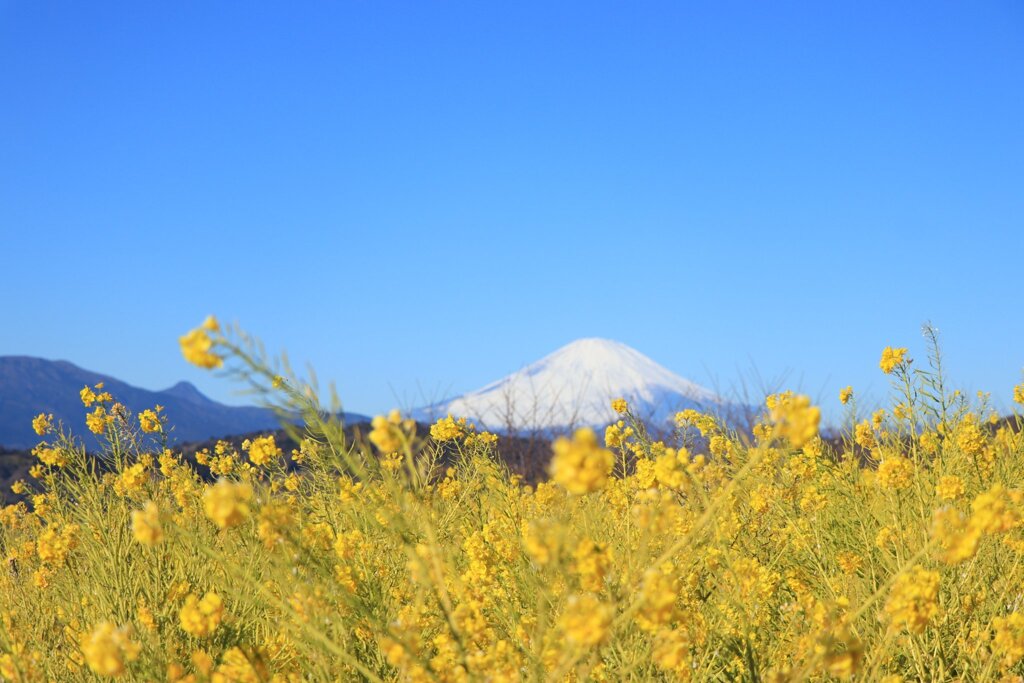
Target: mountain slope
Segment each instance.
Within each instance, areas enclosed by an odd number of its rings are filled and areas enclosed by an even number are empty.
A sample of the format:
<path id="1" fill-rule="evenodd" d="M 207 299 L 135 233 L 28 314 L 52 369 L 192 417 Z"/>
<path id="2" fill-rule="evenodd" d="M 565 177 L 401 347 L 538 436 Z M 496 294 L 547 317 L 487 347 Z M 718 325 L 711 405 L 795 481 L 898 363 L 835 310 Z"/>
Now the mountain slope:
<path id="1" fill-rule="evenodd" d="M 662 423 L 679 410 L 690 408 L 713 409 L 724 405 L 723 400 L 713 392 L 673 373 L 632 348 L 612 340 L 588 338 L 575 341 L 517 372 L 475 391 L 414 411 L 417 419 L 428 420 L 448 414 L 473 419 L 488 429 L 505 431 L 525 429 L 556 430 L 585 425 L 600 426 L 616 420 L 616 416 L 610 405 L 612 398 L 625 397 L 640 416 L 654 423 Z"/>
<path id="2" fill-rule="evenodd" d="M 152 391 L 135 387 L 114 378 L 83 369 L 67 361 L 54 361 L 24 356 L 2 356 L 0 360 L 0 445 L 12 448 L 29 448 L 40 440 L 31 429 L 31 418 L 40 413 L 51 413 L 83 438 L 89 434 L 83 425 L 86 411 L 79 398 L 79 392 L 83 386 L 104 382 L 106 390 L 135 412 L 162 404 L 173 430 L 169 434 L 175 442 L 195 441 L 276 428 L 280 425 L 272 411 L 257 407 L 227 406 L 208 398 L 187 382 L 181 382 L 164 391 Z M 363 416 L 350 415 L 347 420 L 359 419 Z"/>

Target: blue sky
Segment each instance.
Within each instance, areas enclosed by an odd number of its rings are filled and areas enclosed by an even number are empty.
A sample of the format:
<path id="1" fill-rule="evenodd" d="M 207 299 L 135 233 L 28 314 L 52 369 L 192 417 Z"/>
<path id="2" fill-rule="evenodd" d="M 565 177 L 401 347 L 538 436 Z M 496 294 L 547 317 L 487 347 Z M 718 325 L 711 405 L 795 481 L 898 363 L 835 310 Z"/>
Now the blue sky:
<path id="1" fill-rule="evenodd" d="M 884 344 L 906 345 L 923 358 L 920 324 L 931 319 L 942 331 L 951 374 L 965 389 L 990 389 L 1004 405 L 1024 366 L 1024 320 L 1020 308 L 1024 220 L 1024 5 L 1018 2 L 641 3 L 573 2 L 92 3 L 0 0 L 0 251 L 3 255 L 0 353 L 64 358 L 151 389 L 188 379 L 219 400 L 238 401 L 231 384 L 185 365 L 176 338 L 211 312 L 245 327 L 337 383 L 348 408 L 369 413 L 475 388 L 582 336 L 620 339 L 694 381 L 727 387 L 756 371 L 831 402 L 842 385 L 882 398 L 887 389 L 876 362 Z"/>

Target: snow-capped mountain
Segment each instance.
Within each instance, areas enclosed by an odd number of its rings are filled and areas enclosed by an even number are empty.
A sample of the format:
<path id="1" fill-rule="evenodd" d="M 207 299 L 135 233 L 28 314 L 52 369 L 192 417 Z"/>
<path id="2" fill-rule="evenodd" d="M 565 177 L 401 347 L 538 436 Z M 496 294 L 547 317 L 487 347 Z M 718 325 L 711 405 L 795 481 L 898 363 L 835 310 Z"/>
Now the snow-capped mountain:
<path id="1" fill-rule="evenodd" d="M 449 414 L 474 420 L 482 427 L 495 431 L 522 430 L 558 430 L 581 426 L 603 426 L 618 419 L 609 404 L 613 399 L 621 397 L 629 401 L 635 412 L 651 424 L 663 424 L 677 411 L 687 408 L 715 409 L 724 405 L 723 400 L 712 391 L 675 374 L 639 352 L 619 342 L 596 338 L 585 338 L 573 342 L 516 372 L 475 391 L 413 411 L 418 419 L 429 421 Z"/>

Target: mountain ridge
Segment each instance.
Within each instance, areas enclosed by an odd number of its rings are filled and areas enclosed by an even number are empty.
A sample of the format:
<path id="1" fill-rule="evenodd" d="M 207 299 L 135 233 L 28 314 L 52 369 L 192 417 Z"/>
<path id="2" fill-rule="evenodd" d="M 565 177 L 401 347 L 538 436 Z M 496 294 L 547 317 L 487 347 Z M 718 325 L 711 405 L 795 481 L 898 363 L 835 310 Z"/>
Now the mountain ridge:
<path id="1" fill-rule="evenodd" d="M 30 448 L 40 440 L 31 427 L 31 418 L 40 413 L 51 413 L 93 447 L 95 441 L 85 428 L 84 421 L 87 411 L 79 399 L 80 388 L 103 382 L 105 389 L 134 412 L 162 404 L 171 429 L 169 436 L 173 442 L 190 442 L 278 428 L 281 424 L 271 409 L 255 406 L 230 406 L 210 399 L 189 382 L 183 381 L 163 390 L 150 390 L 137 387 L 111 376 L 82 368 L 67 360 L 52 360 L 30 356 L 0 356 L 0 445 L 16 449 Z M 346 421 L 366 420 L 365 416 L 346 413 Z"/>

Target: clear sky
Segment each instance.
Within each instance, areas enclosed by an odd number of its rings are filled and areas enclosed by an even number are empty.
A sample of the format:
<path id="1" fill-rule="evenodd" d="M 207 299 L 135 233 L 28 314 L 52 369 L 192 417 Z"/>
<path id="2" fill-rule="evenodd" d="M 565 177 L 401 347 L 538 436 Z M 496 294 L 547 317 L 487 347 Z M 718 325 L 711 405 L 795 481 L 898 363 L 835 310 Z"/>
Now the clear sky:
<path id="1" fill-rule="evenodd" d="M 348 409 L 373 412 L 476 388 L 581 336 L 619 339 L 692 380 L 727 387 L 756 371 L 834 403 L 842 385 L 882 398 L 887 386 L 876 365 L 883 345 L 904 345 L 923 358 L 919 326 L 931 319 L 943 333 L 950 372 L 965 389 L 991 389 L 1005 406 L 1024 365 L 1024 4 L 1018 2 L 478 2 L 0 2 L 0 353 L 62 358 L 150 389 L 189 379 L 215 398 L 237 402 L 232 384 L 185 365 L 176 338 L 211 312 L 236 322 L 337 382 Z"/>

